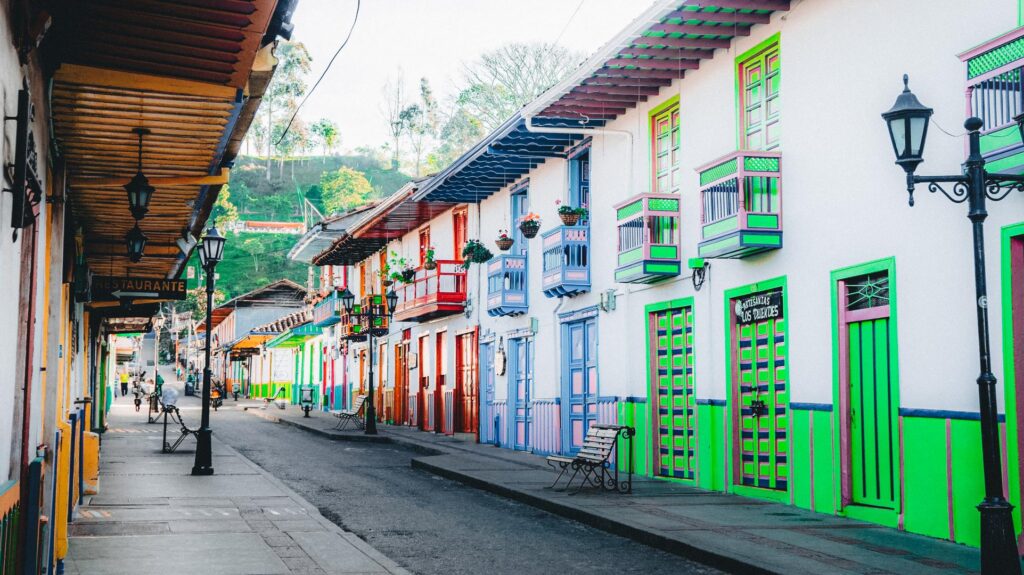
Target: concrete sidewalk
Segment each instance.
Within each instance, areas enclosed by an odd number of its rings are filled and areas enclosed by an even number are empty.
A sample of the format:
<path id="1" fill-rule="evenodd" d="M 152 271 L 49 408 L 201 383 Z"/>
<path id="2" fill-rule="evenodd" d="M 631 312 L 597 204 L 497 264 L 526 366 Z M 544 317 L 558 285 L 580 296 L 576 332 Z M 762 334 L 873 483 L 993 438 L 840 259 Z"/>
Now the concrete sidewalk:
<path id="1" fill-rule="evenodd" d="M 406 573 L 402 568 L 353 535 L 332 524 L 300 496 L 214 436 L 214 466 L 216 474 L 209 477 L 191 477 L 195 440 L 189 437 L 176 454 L 161 454 L 162 425 L 146 423 L 146 411 L 136 413 L 130 399 L 118 399 L 110 413 L 108 430 L 102 437 L 99 495 L 87 496 L 76 511 L 64 573 L 86 575 L 179 575 L 186 572 L 207 575 L 244 575 L 311 574 L 332 575 Z M 198 400 L 184 398 L 179 402 L 186 423 L 196 427 L 199 419 Z"/>
<path id="2" fill-rule="evenodd" d="M 414 467 L 507 497 L 656 547 L 728 570 L 744 573 L 817 574 L 952 574 L 975 573 L 981 569 L 978 549 L 848 519 L 806 511 L 792 506 L 692 488 L 666 481 L 635 477 L 633 495 L 585 492 L 574 496 L 547 488 L 555 476 L 542 457 L 403 427 L 381 425 L 381 439 L 420 450 L 424 455 L 413 460 Z M 250 409 L 250 413 L 341 441 L 356 440 L 360 432 L 332 432 L 335 419 L 318 411 L 305 418 L 295 406 L 282 411 L 272 407 L 268 410 Z"/>

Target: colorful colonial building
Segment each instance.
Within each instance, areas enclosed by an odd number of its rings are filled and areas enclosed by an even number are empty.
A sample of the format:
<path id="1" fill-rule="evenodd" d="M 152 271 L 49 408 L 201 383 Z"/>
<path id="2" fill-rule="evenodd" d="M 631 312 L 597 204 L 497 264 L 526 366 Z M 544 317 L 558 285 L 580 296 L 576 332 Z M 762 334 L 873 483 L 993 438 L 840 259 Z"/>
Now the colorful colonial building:
<path id="1" fill-rule="evenodd" d="M 439 174 L 410 185 L 370 210 L 311 261 L 345 268 L 333 276 L 362 299 L 394 288 L 400 297 L 388 334 L 372 352 L 380 418 L 426 430 L 475 433 L 480 441 L 537 453 L 574 453 L 592 422 L 616 422 L 636 427 L 635 471 L 654 477 L 855 518 L 977 546 L 979 538 L 977 503 L 983 498 L 970 230 L 964 209 L 922 192 L 913 210 L 906 206 L 905 176 L 894 163 L 882 112 L 891 106 L 907 72 L 914 92 L 936 110 L 923 172 L 955 171 L 966 155 L 960 128 L 969 114 L 983 117 L 983 147 L 991 171 L 1024 171 L 1015 116 L 1024 111 L 1020 53 L 1019 2 L 1004 0 L 936 5 L 922 0 L 875 5 L 837 0 L 793 3 L 783 0 L 658 1 L 558 85 L 536 99 Z M 992 207 L 987 230 L 993 357 L 997 369 L 1006 496 L 1021 502 L 1023 430 L 1017 390 L 1023 375 L 1024 309 L 1024 198 L 1012 197 Z M 341 317 L 327 341 L 344 358 L 342 405 L 366 386 L 372 351 L 348 338 L 366 327 Z M 405 258 L 413 272 L 389 288 L 376 272 Z M 494 256 L 462 268 L 463 248 L 478 239 Z M 540 220 L 540 231 L 531 239 L 521 222 Z M 564 224 L 558 210 L 586 207 Z"/>

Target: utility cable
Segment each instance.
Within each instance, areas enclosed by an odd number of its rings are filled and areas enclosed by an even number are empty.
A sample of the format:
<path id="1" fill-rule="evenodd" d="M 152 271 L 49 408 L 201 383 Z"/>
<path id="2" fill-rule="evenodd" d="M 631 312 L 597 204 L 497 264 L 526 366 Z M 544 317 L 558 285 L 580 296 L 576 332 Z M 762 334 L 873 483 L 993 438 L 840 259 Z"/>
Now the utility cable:
<path id="1" fill-rule="evenodd" d="M 356 11 L 351 25 L 344 39 L 311 89 L 306 94 L 293 113 L 279 139 L 274 145 L 279 145 L 287 135 L 292 124 L 301 108 L 313 93 L 326 75 L 334 61 L 349 41 L 353 33 L 359 18 L 361 4 L 361 0 L 357 0 Z"/>

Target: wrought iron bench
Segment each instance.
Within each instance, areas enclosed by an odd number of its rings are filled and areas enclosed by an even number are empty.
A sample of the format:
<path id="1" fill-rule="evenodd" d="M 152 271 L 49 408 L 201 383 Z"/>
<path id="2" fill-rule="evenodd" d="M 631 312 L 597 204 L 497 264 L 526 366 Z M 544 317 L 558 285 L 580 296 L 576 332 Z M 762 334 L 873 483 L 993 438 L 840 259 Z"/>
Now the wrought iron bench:
<path id="1" fill-rule="evenodd" d="M 580 481 L 573 494 L 577 493 L 587 486 L 623 493 L 631 493 L 632 485 L 632 441 L 635 431 L 633 427 L 607 424 L 591 424 L 585 437 L 580 451 L 574 456 L 554 455 L 547 457 L 546 461 L 554 470 L 559 472 L 555 480 L 549 488 L 555 488 L 560 480 L 571 470 L 572 474 L 561 489 L 568 489 L 576 477 L 580 476 Z M 618 442 L 620 436 L 628 441 L 628 450 L 627 481 L 620 481 L 618 466 L 612 460 L 612 456 L 616 453 Z"/>
<path id="2" fill-rule="evenodd" d="M 348 428 L 349 423 L 354 423 L 358 429 L 364 429 L 365 423 L 361 415 L 367 396 L 365 395 L 358 395 L 349 410 L 333 410 L 329 412 L 334 416 L 338 418 L 338 422 L 334 427 L 335 430 L 344 430 Z"/>

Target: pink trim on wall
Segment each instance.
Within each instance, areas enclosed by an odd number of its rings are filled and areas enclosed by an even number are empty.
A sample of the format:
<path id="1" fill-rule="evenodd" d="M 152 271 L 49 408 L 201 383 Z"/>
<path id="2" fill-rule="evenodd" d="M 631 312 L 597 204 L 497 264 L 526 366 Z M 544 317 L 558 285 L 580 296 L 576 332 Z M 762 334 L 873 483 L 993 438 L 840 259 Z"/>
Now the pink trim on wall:
<path id="1" fill-rule="evenodd" d="M 1020 37 L 1024 36 L 1024 27 L 1018 28 L 982 43 L 968 50 L 957 55 L 961 61 L 966 61 L 991 49 L 1007 43 Z"/>
<path id="2" fill-rule="evenodd" d="M 949 541 L 955 541 L 954 510 L 952 468 L 951 424 L 951 419 L 945 419 L 946 433 L 946 448 L 945 452 L 946 458 L 947 486 L 948 527 L 949 531 Z"/>
<path id="3" fill-rule="evenodd" d="M 840 428 L 840 475 L 841 479 L 840 500 L 837 510 L 849 505 L 852 500 L 852 489 L 850 452 L 849 389 L 849 347 L 847 326 L 849 322 L 845 304 L 846 282 L 840 279 L 837 283 L 837 289 L 839 360 L 839 400 Z"/>

